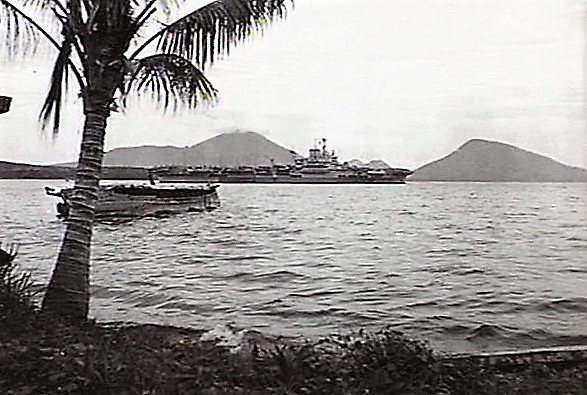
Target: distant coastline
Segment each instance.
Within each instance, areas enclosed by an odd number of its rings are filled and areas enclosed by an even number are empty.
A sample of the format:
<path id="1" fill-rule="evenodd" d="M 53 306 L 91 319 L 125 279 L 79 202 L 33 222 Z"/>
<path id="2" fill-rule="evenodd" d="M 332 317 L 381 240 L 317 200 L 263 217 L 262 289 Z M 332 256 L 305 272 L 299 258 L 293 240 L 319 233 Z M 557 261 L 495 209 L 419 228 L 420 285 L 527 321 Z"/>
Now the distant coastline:
<path id="1" fill-rule="evenodd" d="M 75 176 L 75 167 L 47 165 L 33 165 L 29 164 L 0 161 L 0 179 L 73 179 Z M 102 177 L 106 179 L 124 180 L 141 179 L 147 179 L 147 169 L 138 167 L 104 167 Z"/>
<path id="2" fill-rule="evenodd" d="M 428 181 L 449 182 L 587 182 L 587 169 L 566 165 L 545 156 L 504 143 L 472 138 L 453 152 L 444 157 L 419 167 L 407 178 L 408 182 Z M 186 167 L 219 166 L 224 168 L 255 165 L 253 163 L 289 163 L 295 153 L 268 140 L 258 133 L 250 132 L 236 132 L 222 134 L 187 148 L 171 147 L 135 147 L 117 148 L 105 154 L 105 164 L 101 178 L 121 180 L 146 179 L 150 168 L 172 164 Z M 4 162 L 0 161 L 0 179 L 73 179 L 75 175 L 75 164 L 44 165 Z M 371 161 L 382 167 L 389 167 L 384 161 Z"/>
<path id="3" fill-rule="evenodd" d="M 44 179 L 67 180 L 73 180 L 75 176 L 75 167 L 45 165 L 33 165 L 27 164 L 6 162 L 0 161 L 0 180 L 19 179 Z M 102 179 L 117 180 L 148 180 L 148 169 L 140 167 L 104 167 Z M 480 183 L 487 182 L 520 182 L 539 183 L 543 182 L 564 183 L 576 183 L 587 182 L 587 179 L 553 180 L 485 180 L 479 179 L 461 180 L 441 179 L 443 180 L 423 179 L 414 178 L 413 180 L 411 176 L 407 179 L 407 183 L 434 182 L 476 182 Z"/>

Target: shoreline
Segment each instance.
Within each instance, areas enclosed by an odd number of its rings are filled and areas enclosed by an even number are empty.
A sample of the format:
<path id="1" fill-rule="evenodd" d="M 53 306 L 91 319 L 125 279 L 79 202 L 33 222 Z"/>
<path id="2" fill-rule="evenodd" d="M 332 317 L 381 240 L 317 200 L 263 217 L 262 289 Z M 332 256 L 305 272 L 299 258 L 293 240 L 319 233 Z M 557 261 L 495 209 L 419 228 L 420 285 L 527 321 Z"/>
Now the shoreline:
<path id="1" fill-rule="evenodd" d="M 362 331 L 347 335 L 328 336 L 317 341 L 296 344 L 278 339 L 269 339 L 258 336 L 241 336 L 238 343 L 227 341 L 221 337 L 207 336 L 205 330 L 164 325 L 108 322 L 104 323 L 88 322 L 79 326 L 71 326 L 36 313 L 9 317 L 0 313 L 5 324 L 0 329 L 0 387 L 10 394 L 62 393 L 71 394 L 194 394 L 391 394 L 435 394 L 440 393 L 463 394 L 585 394 L 587 389 L 587 345 L 570 350 L 520 350 L 508 353 L 468 355 L 439 355 L 422 344 L 390 329 L 371 333 Z"/>
<path id="2" fill-rule="evenodd" d="M 587 346 L 570 349 L 518 351 L 497 355 L 442 355 L 430 349 L 426 343 L 408 337 L 388 327 L 376 332 L 358 331 L 353 333 L 327 336 L 313 341 L 294 342 L 278 337 L 269 337 L 255 331 L 226 332 L 150 324 L 87 321 L 73 325 L 41 312 L 33 301 L 29 282 L 17 288 L 11 285 L 15 275 L 10 262 L 0 279 L 0 385 L 6 395 L 47 394 L 199 394 L 205 395 L 236 394 L 314 395 L 465 394 L 485 395 L 518 394 L 587 394 Z"/>

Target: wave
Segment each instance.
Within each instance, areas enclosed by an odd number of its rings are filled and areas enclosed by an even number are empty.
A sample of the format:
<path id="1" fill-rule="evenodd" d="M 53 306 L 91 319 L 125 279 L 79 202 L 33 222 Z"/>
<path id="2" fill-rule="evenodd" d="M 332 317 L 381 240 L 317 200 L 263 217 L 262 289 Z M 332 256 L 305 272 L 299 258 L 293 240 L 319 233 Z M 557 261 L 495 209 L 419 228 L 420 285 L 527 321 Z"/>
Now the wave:
<path id="1" fill-rule="evenodd" d="M 550 301 L 544 301 L 537 304 L 534 308 L 537 311 L 552 311 L 560 313 L 580 313 L 587 314 L 587 298 L 574 298 L 568 299 L 564 298 Z"/>
<path id="2" fill-rule="evenodd" d="M 270 256 L 264 255 L 247 255 L 243 256 L 235 256 L 223 257 L 222 260 L 229 261 L 240 261 L 259 260 L 266 260 L 270 261 L 275 259 Z"/>
<path id="3" fill-rule="evenodd" d="M 220 275 L 214 277 L 217 278 L 227 280 L 232 280 L 237 279 L 245 281 L 256 281 L 267 282 L 284 281 L 304 278 L 308 278 L 306 275 L 287 270 L 280 270 L 276 271 L 258 273 L 244 272 L 240 272 L 228 275 Z"/>
<path id="4" fill-rule="evenodd" d="M 338 289 L 340 290 L 313 290 L 305 292 L 293 292 L 288 294 L 289 297 L 304 298 L 317 298 L 327 296 L 344 294 L 344 290 Z"/>
<path id="5" fill-rule="evenodd" d="M 465 338 L 470 341 L 475 341 L 479 339 L 496 338 L 504 338 L 508 336 L 508 330 L 498 325 L 486 324 L 482 324 L 471 330 Z"/>

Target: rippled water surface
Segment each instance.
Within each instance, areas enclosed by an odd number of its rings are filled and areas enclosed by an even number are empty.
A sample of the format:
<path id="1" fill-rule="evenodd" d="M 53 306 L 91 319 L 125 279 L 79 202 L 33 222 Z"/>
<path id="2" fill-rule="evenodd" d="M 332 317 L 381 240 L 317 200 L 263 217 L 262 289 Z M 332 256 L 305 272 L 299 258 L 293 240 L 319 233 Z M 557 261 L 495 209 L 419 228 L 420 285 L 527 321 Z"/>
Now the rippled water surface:
<path id="1" fill-rule="evenodd" d="M 158 219 L 146 218 L 119 225 L 96 225 L 93 249 L 91 314 L 99 320 L 135 321 L 209 328 L 227 324 L 279 335 L 313 337 L 363 328 L 376 329 L 389 325 L 412 336 L 429 341 L 437 349 L 456 352 L 587 343 L 587 184 L 459 183 L 412 183 L 403 185 L 221 185 L 219 192 L 223 206 L 212 213 L 194 213 Z M 38 283 L 47 283 L 65 225 L 55 218 L 54 199 L 43 195 L 43 185 L 64 186 L 65 182 L 0 180 L 0 240 L 19 242 L 21 264 L 33 270 Z"/>

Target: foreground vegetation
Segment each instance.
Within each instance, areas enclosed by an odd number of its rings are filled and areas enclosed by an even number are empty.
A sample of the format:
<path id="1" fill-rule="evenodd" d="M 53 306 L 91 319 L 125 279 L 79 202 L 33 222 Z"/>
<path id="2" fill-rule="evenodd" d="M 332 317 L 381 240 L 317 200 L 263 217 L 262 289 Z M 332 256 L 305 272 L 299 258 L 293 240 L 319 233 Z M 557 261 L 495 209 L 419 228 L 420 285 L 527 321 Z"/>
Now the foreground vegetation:
<path id="1" fill-rule="evenodd" d="M 239 348 L 218 346 L 214 341 L 200 341 L 202 331 L 150 325 L 105 325 L 92 322 L 72 326 L 40 313 L 32 301 L 31 283 L 27 275 L 18 274 L 12 262 L 0 263 L 0 386 L 3 394 L 258 394 L 532 394 L 587 394 L 587 367 L 585 363 L 559 370 L 543 365 L 530 365 L 513 372 L 505 372 L 485 366 L 471 359 L 455 360 L 441 359 L 421 343 L 407 338 L 400 333 L 389 330 L 372 333 L 360 332 L 351 336 L 331 336 L 316 342 L 293 344 L 278 342 L 258 344 L 253 338 L 242 342 Z"/>

